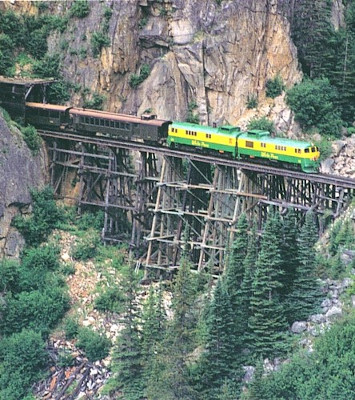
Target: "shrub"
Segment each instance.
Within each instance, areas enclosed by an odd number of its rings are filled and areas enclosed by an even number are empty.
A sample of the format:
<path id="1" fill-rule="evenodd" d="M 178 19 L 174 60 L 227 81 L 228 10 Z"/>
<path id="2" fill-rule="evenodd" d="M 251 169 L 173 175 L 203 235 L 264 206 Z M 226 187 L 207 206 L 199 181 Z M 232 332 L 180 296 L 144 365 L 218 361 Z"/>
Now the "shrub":
<path id="1" fill-rule="evenodd" d="M 31 248 L 24 253 L 20 267 L 18 269 L 18 283 L 17 281 L 18 291 L 27 291 L 44 289 L 50 282 L 49 273 L 59 269 L 59 263 L 58 259 L 59 249 L 51 246 L 40 246 L 42 247 Z"/>
<path id="2" fill-rule="evenodd" d="M 53 189 L 49 187 L 46 187 L 40 191 L 34 190 L 31 191 L 31 195 L 33 203 L 33 211 L 31 216 L 29 217 L 18 216 L 13 219 L 13 225 L 22 233 L 28 245 L 37 245 L 47 237 L 51 231 L 62 218 L 62 216 L 53 198 Z"/>
<path id="3" fill-rule="evenodd" d="M 107 289 L 102 293 L 101 293 L 99 297 L 95 299 L 95 303 L 94 307 L 100 311 L 106 311 L 120 313 L 125 310 L 125 306 L 126 296 L 119 287 L 112 287 Z"/>
<path id="4" fill-rule="evenodd" d="M 268 131 L 271 133 L 272 133 L 276 130 L 275 129 L 273 122 L 268 119 L 264 116 L 265 117 L 257 118 L 253 118 L 249 123 L 247 127 L 248 130 L 255 130 L 253 129 L 259 130 L 263 130 Z"/>
<path id="5" fill-rule="evenodd" d="M 56 55 L 46 55 L 43 60 L 37 61 L 34 63 L 33 68 L 33 73 L 39 78 L 59 78 L 60 72 L 60 58 L 58 54 L 54 54 Z"/>
<path id="6" fill-rule="evenodd" d="M 6 296 L 7 305 L 3 308 L 2 317 L 0 321 L 0 327 L 2 332 L 7 335 L 20 331 L 24 328 L 31 329 L 44 335 L 48 335 L 49 331 L 58 323 L 60 319 L 69 308 L 69 299 L 62 289 L 54 287 L 55 288 L 48 288 L 44 291 L 37 290 L 29 292 L 22 292 L 13 296 Z"/>
<path id="7" fill-rule="evenodd" d="M 28 127 L 21 127 L 21 132 L 24 138 L 24 140 L 27 145 L 34 155 L 37 155 L 41 147 L 42 143 L 42 139 L 40 135 L 37 132 L 36 128 L 30 125 L 26 126 Z"/>
<path id="8" fill-rule="evenodd" d="M 27 51 L 34 57 L 38 59 L 40 59 L 44 57 L 47 52 L 48 48 L 47 41 L 48 32 L 46 28 L 42 27 L 34 30 L 29 33 L 29 39 L 26 46 Z"/>
<path id="9" fill-rule="evenodd" d="M 90 6 L 87 0 L 75 0 L 72 5 L 69 11 L 69 14 L 71 17 L 84 18 L 89 15 L 90 11 Z"/>
<path id="10" fill-rule="evenodd" d="M 282 94 L 282 93 L 285 88 L 282 78 L 278 75 L 274 78 L 266 81 L 266 96 L 269 97 L 274 98 Z"/>
<path id="11" fill-rule="evenodd" d="M 150 66 L 147 64 L 143 64 L 140 70 L 140 74 L 138 75 L 135 74 L 131 75 L 129 83 L 132 88 L 135 88 L 140 84 L 149 76 L 150 72 Z"/>
<path id="12" fill-rule="evenodd" d="M 194 110 L 198 107 L 196 102 L 194 101 L 193 101 L 188 104 L 188 111 L 186 119 L 186 122 L 197 124 L 199 123 L 199 116 L 196 114 L 194 114 Z"/>
<path id="13" fill-rule="evenodd" d="M 102 228 L 104 220 L 104 214 L 101 210 L 96 212 L 87 212 L 83 213 L 77 221 L 76 224 L 78 228 L 82 230 L 95 229 L 99 230 Z"/>
<path id="14" fill-rule="evenodd" d="M 336 106 L 337 96 L 337 92 L 330 84 L 328 79 L 324 78 L 312 80 L 307 79 L 287 91 L 286 102 L 295 114 L 295 118 L 301 125 L 305 129 L 309 130 L 314 127 L 318 129 L 321 134 L 336 136 L 340 136 L 342 122 L 340 116 L 340 111 Z"/>
<path id="15" fill-rule="evenodd" d="M 70 85 L 69 83 L 61 79 L 59 79 L 59 80 L 49 86 L 48 95 L 48 99 L 50 103 L 59 104 L 63 104 L 70 99 L 70 92 L 69 94 Z"/>
<path id="16" fill-rule="evenodd" d="M 248 95 L 247 103 L 246 104 L 248 109 L 252 109 L 257 107 L 258 105 L 258 100 L 256 95 Z"/>
<path id="17" fill-rule="evenodd" d="M 100 110 L 104 109 L 103 108 L 103 103 L 105 99 L 105 96 L 95 93 L 94 92 L 92 99 L 84 99 L 84 102 L 83 107 L 86 108 Z"/>
<path id="18" fill-rule="evenodd" d="M 19 272 L 19 263 L 16 261 L 4 259 L 0 261 L 0 293 L 16 291 L 18 290 Z"/>
<path id="19" fill-rule="evenodd" d="M 45 344 L 40 334 L 32 330 L 25 329 L 20 332 L 4 338 L 0 342 L 0 399 L 13 400 L 24 399 L 28 393 L 33 383 L 41 378 L 43 369 L 45 368 L 47 361 L 47 355 L 45 351 Z"/>
<path id="20" fill-rule="evenodd" d="M 0 33 L 0 74 L 2 75 L 6 75 L 8 74 L 8 70 L 14 65 L 13 48 L 13 43 L 10 37 L 4 33 Z"/>
<path id="21" fill-rule="evenodd" d="M 79 326 L 78 319 L 75 317 L 69 316 L 71 317 L 67 317 L 65 321 L 64 326 L 65 335 L 67 339 L 72 339 L 78 335 L 79 330 Z"/>
<path id="22" fill-rule="evenodd" d="M 97 32 L 93 32 L 91 39 L 91 44 L 93 56 L 96 57 L 101 53 L 102 48 L 106 47 L 110 45 L 110 40 L 108 36 L 104 33 L 99 31 L 95 31 Z"/>
<path id="23" fill-rule="evenodd" d="M 94 257 L 97 253 L 97 249 L 100 243 L 100 238 L 95 230 L 89 229 L 85 236 L 79 239 L 74 246 L 72 250 L 72 255 L 74 259 L 79 260 L 87 260 Z"/>
<path id="24" fill-rule="evenodd" d="M 111 345 L 110 340 L 105 336 L 99 334 L 88 328 L 83 328 L 79 329 L 77 347 L 84 351 L 89 360 L 94 361 L 102 359 L 108 356 Z"/>

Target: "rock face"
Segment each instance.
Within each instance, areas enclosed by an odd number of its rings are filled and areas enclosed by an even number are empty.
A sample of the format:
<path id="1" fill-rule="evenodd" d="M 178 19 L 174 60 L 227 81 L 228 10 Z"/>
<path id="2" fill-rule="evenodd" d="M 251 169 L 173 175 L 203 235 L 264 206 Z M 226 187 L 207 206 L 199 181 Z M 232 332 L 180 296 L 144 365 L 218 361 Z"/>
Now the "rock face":
<path id="1" fill-rule="evenodd" d="M 1 167 L 0 182 L 0 257 L 4 255 L 12 257 L 17 257 L 23 245 L 23 240 L 17 231 L 11 227 L 11 222 L 14 216 L 19 213 L 19 210 L 25 211 L 31 203 L 30 189 L 39 187 L 45 184 L 46 180 L 46 161 L 43 150 L 37 157 L 33 156 L 21 137 L 21 133 L 15 128 L 9 128 L 0 113 L 0 163 Z"/>
<path id="2" fill-rule="evenodd" d="M 61 54 L 63 62 L 62 71 L 65 79 L 82 89 L 73 97 L 74 105 L 82 105 L 84 97 L 96 93 L 106 96 L 104 108 L 111 111 L 140 114 L 147 109 L 153 109 L 159 118 L 185 120 L 189 105 L 197 104 L 196 112 L 202 124 L 223 123 L 237 124 L 255 116 L 255 112 L 247 110 L 246 103 L 249 96 L 258 97 L 259 105 L 266 104 L 261 113 L 274 117 L 274 102 L 269 99 L 265 102 L 265 87 L 266 81 L 280 75 L 288 88 L 302 78 L 298 68 L 297 51 L 290 38 L 290 27 L 285 12 L 293 5 L 286 0 L 271 0 L 267 2 L 260 0 L 225 0 L 221 2 L 214 0 L 108 0 L 104 1 L 90 1 L 90 14 L 84 19 L 71 18 L 65 33 L 54 32 L 49 40 L 49 52 Z M 107 33 L 111 45 L 102 49 L 98 57 L 93 57 L 92 38 L 94 34 L 101 31 L 104 24 L 104 12 L 109 8 L 112 12 Z M 282 102 L 276 105 L 278 117 L 274 119 L 278 127 L 287 131 L 290 127 L 293 118 Z M 72 1 L 48 1 L 48 9 L 51 14 L 62 16 L 71 7 Z M 129 84 L 132 74 L 139 75 L 144 64 L 150 66 L 150 75 L 134 89 Z M 18 10 L 24 2 L 12 1 L 5 7 Z"/>

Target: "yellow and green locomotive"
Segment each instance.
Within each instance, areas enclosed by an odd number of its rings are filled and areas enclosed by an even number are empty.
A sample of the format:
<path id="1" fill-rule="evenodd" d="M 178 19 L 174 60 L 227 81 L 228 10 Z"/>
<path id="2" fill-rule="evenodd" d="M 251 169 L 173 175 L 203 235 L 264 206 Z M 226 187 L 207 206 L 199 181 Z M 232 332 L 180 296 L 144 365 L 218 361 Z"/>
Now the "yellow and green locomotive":
<path id="1" fill-rule="evenodd" d="M 288 165 L 299 166 L 304 172 L 311 173 L 317 172 L 319 167 L 319 158 L 320 154 L 318 148 L 310 142 L 294 140 L 277 137 L 272 137 L 269 132 L 260 130 L 250 130 L 243 133 L 238 127 L 230 126 L 211 127 L 188 123 L 178 122 L 174 122 L 169 125 L 167 142 L 170 147 L 176 147 L 187 146 L 229 154 L 233 157 L 238 159 L 247 158 L 275 162 Z"/>

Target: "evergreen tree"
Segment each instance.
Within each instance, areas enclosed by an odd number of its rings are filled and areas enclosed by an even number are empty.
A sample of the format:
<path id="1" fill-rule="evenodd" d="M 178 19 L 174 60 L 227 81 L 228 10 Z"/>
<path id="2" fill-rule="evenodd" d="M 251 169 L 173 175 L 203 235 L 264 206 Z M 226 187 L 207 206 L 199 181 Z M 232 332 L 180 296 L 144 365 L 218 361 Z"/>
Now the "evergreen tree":
<path id="1" fill-rule="evenodd" d="M 243 347 L 248 343 L 245 343 L 245 339 L 248 335 L 248 321 L 251 316 L 251 307 L 250 302 L 252 295 L 252 287 L 254 279 L 255 274 L 257 257 L 258 251 L 258 247 L 256 231 L 256 224 L 254 220 L 252 227 L 250 235 L 248 239 L 248 248 L 247 255 L 244 261 L 244 275 L 240 291 L 241 300 L 240 303 L 240 309 L 239 322 L 240 329 L 243 333 L 241 346 Z"/>
<path id="2" fill-rule="evenodd" d="M 167 327 L 166 334 L 158 348 L 156 357 L 152 367 L 152 373 L 149 378 L 147 392 L 149 400 L 167 400 L 194 399 L 196 394 L 190 383 L 188 364 L 189 355 L 196 346 L 196 327 L 197 323 L 195 302 L 197 293 L 195 279 L 190 269 L 190 263 L 184 258 L 183 258 L 174 283 L 172 297 L 172 305 L 173 317 Z"/>
<path id="3" fill-rule="evenodd" d="M 261 247 L 256 266 L 256 270 L 252 287 L 252 296 L 250 301 L 251 309 L 251 316 L 248 322 L 249 332 L 247 336 L 247 340 L 255 355 L 266 357 L 275 356 L 284 352 L 286 348 L 284 332 L 287 326 L 284 314 L 284 310 L 279 302 L 279 297 L 278 292 L 281 286 L 282 266 L 280 243 L 280 222 L 279 217 L 275 214 L 271 214 L 266 221 L 261 242 Z"/>
<path id="4" fill-rule="evenodd" d="M 235 361 L 238 365 L 242 338 L 246 327 L 246 322 L 245 315 L 243 315 L 242 302 L 241 288 L 245 271 L 245 266 L 244 262 L 247 255 L 248 245 L 248 222 L 245 214 L 242 213 L 237 224 L 237 236 L 232 246 L 224 277 L 224 289 L 226 292 L 226 297 L 228 294 L 228 306 L 233 317 L 234 321 L 234 333 L 230 337 L 231 343 L 233 350 L 230 354 L 235 356 Z"/>
<path id="5" fill-rule="evenodd" d="M 321 295 L 319 285 L 317 281 L 315 272 L 316 266 L 316 254 L 314 246 L 318 238 L 317 228 L 314 221 L 314 216 L 311 212 L 307 212 L 305 222 L 301 229 L 299 240 L 299 254 L 298 267 L 296 271 L 296 277 L 294 281 L 292 292 L 289 297 L 291 314 L 290 317 L 292 321 L 305 319 L 314 312 L 315 312 Z"/>
<path id="6" fill-rule="evenodd" d="M 235 344 L 236 340 L 234 336 L 236 335 L 235 328 L 234 313 L 230 303 L 230 297 L 226 289 L 226 285 L 224 279 L 220 278 L 217 283 L 212 300 L 208 307 L 207 318 L 207 334 L 205 350 L 200 361 L 198 370 L 199 380 L 199 392 L 203 392 L 203 398 L 214 400 L 224 384 L 228 380 L 234 381 L 240 377 L 240 361 L 238 366 L 236 362 Z"/>
<path id="7" fill-rule="evenodd" d="M 248 386 L 248 390 L 243 394 L 241 399 L 244 400 L 265 400 L 268 398 L 266 397 L 265 396 L 265 392 L 263 388 L 263 375 L 264 369 L 263 364 L 263 360 L 262 358 L 257 361 L 252 380 Z"/>
<path id="8" fill-rule="evenodd" d="M 244 273 L 244 261 L 247 254 L 248 244 L 248 222 L 245 214 L 243 213 L 240 217 L 237 224 L 237 234 L 236 238 L 233 243 L 231 249 L 226 272 L 226 288 L 229 292 L 232 297 L 236 297 L 236 291 L 240 289 L 241 283 L 243 279 Z"/>
<path id="9" fill-rule="evenodd" d="M 281 252 L 282 264 L 283 276 L 281 277 L 281 281 L 283 285 L 281 292 L 283 300 L 291 291 L 296 274 L 296 270 L 298 265 L 298 246 L 297 239 L 299 234 L 297 226 L 296 216 L 294 210 L 292 209 L 288 211 L 283 220 L 283 240 L 281 244 Z"/>
<path id="10" fill-rule="evenodd" d="M 144 394 L 143 363 L 142 344 L 138 329 L 138 311 L 136 299 L 137 293 L 137 276 L 135 276 L 133 268 L 129 267 L 127 279 L 124 283 L 127 297 L 127 309 L 124 322 L 125 326 L 117 340 L 117 343 L 113 354 L 115 389 L 120 391 L 124 400 L 138 400 L 142 398 Z"/>
<path id="11" fill-rule="evenodd" d="M 154 358 L 157 353 L 159 348 L 159 344 L 164 336 L 165 330 L 166 317 L 162 301 L 162 289 L 160 285 L 157 291 L 151 285 L 148 297 L 143 307 L 142 324 L 142 348 L 144 367 L 146 380 L 148 380 L 152 373 L 152 366 L 154 362 Z"/>

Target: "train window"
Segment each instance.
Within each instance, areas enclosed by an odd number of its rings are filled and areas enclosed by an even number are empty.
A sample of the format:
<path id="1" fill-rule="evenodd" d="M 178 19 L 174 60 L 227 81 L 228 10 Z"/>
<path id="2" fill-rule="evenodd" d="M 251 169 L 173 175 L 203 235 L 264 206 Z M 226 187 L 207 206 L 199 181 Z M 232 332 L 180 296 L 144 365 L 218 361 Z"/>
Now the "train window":
<path id="1" fill-rule="evenodd" d="M 51 110 L 49 113 L 50 117 L 55 118 L 59 118 L 59 112 L 54 110 Z"/>
<path id="2" fill-rule="evenodd" d="M 119 122 L 114 122 L 114 125 L 117 130 L 118 128 L 119 130 L 120 126 Z"/>
<path id="3" fill-rule="evenodd" d="M 105 125 L 105 121 L 102 119 L 100 119 L 100 126 L 104 126 Z"/>
<path id="4" fill-rule="evenodd" d="M 48 115 L 48 114 L 47 110 L 40 110 L 39 115 L 43 117 L 47 117 Z"/>
<path id="5" fill-rule="evenodd" d="M 85 123 L 88 124 L 90 123 L 90 121 L 89 117 L 85 117 L 84 120 Z"/>
<path id="6" fill-rule="evenodd" d="M 309 147 L 308 149 L 307 147 L 305 150 L 305 153 L 309 153 L 310 151 Z"/>
<path id="7" fill-rule="evenodd" d="M 110 121 L 106 119 L 104 121 L 106 127 L 109 127 L 109 123 Z"/>
<path id="8" fill-rule="evenodd" d="M 206 138 L 207 138 L 211 139 L 212 137 L 212 135 L 207 133 L 206 134 Z"/>
<path id="9" fill-rule="evenodd" d="M 99 125 L 99 118 L 95 118 L 95 125 Z"/>
<path id="10" fill-rule="evenodd" d="M 311 151 L 314 152 L 316 151 L 316 148 L 314 147 L 312 147 Z"/>
<path id="11" fill-rule="evenodd" d="M 109 121 L 110 123 L 110 127 L 112 127 L 113 129 L 114 125 L 114 121 Z"/>
<path id="12" fill-rule="evenodd" d="M 254 143 L 250 141 L 246 141 L 246 147 L 253 148 L 254 147 Z"/>
<path id="13" fill-rule="evenodd" d="M 130 124 L 126 123 L 126 130 L 130 130 Z"/>
<path id="14" fill-rule="evenodd" d="M 262 148 L 266 148 L 266 143 L 260 143 L 260 144 Z"/>

